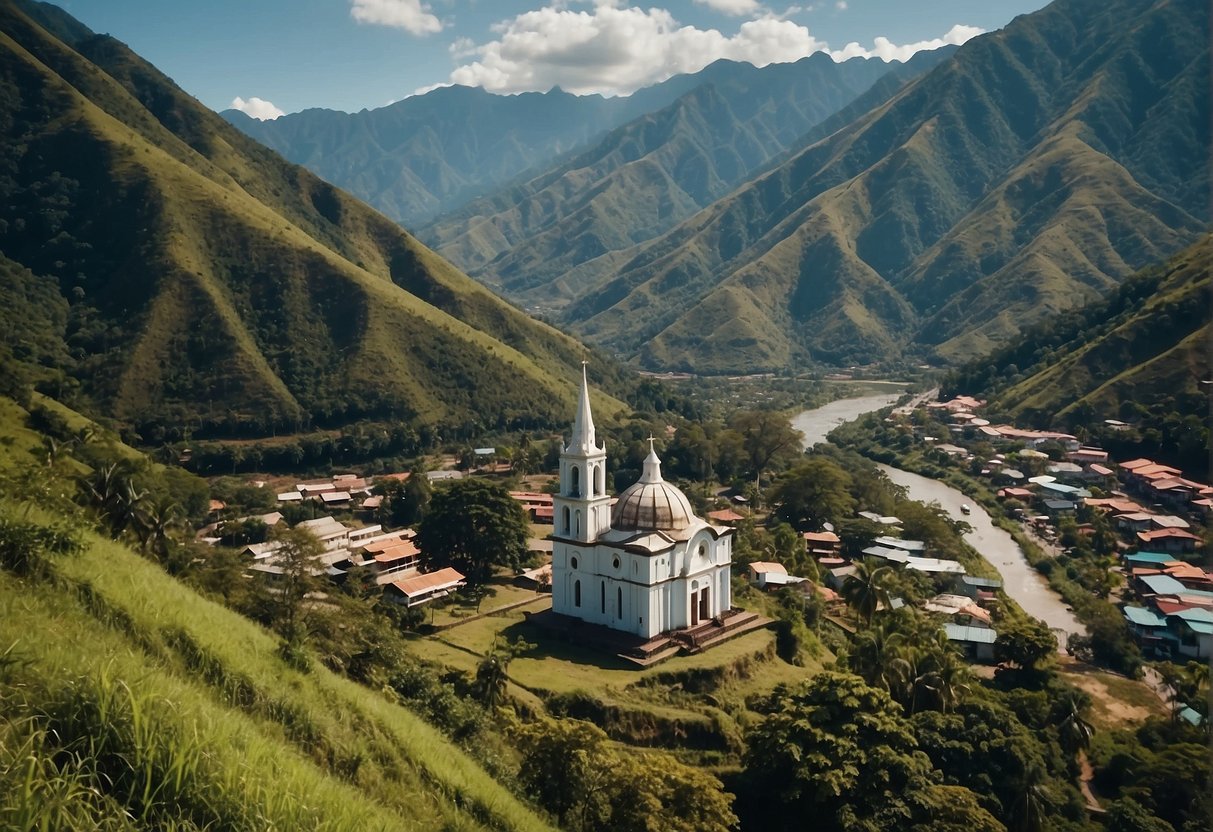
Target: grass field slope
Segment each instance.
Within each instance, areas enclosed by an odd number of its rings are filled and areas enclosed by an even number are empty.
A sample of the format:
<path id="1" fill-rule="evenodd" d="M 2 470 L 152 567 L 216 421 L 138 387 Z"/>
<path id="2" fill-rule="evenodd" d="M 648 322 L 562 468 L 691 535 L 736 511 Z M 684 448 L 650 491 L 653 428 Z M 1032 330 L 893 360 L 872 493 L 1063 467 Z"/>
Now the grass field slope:
<path id="1" fill-rule="evenodd" d="M 780 368 L 811 359 L 837 364 L 865 363 L 904 356 L 955 364 L 993 348 L 1043 316 L 1103 297 L 1130 274 L 1193 243 L 1209 222 L 1210 94 L 1208 5 L 1196 0 L 1058 0 L 1040 11 L 1016 18 L 1003 30 L 972 39 L 941 64 L 871 109 L 649 243 L 608 255 L 612 276 L 569 307 L 573 331 L 653 367 L 718 372 Z"/>
<path id="2" fill-rule="evenodd" d="M 53 6 L 0 0 L 0 276 L 27 304 L 0 311 L 5 322 L 51 317 L 35 346 L 14 345 L 58 370 L 95 410 L 135 425 L 172 423 L 251 434 L 374 417 L 438 425 L 526 418 L 557 424 L 571 413 L 577 366 L 585 351 L 578 343 L 509 306 L 441 259 L 385 217 L 248 138 L 205 108 L 118 41 L 94 34 Z M 595 369 L 618 382 L 617 372 L 596 360 Z"/>
<path id="3" fill-rule="evenodd" d="M 282 660 L 278 636 L 173 579 L 158 563 L 90 530 L 90 523 L 60 497 L 17 485 L 48 476 L 44 437 L 29 426 L 29 414 L 9 398 L 0 400 L 0 829 L 206 830 L 260 830 L 545 829 L 549 826 L 436 729 L 386 695 L 334 674 L 316 661 L 305 667 Z M 87 470 L 65 453 L 55 461 L 59 469 Z"/>

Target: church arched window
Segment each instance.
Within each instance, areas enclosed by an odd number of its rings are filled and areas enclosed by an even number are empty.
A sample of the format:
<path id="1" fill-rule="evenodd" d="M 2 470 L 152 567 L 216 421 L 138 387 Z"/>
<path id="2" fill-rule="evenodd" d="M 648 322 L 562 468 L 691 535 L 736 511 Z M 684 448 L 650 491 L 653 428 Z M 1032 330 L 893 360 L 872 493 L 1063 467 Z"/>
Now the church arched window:
<path id="1" fill-rule="evenodd" d="M 573 464 L 570 468 L 570 487 L 569 494 L 573 497 L 580 497 L 580 467 Z"/>
<path id="2" fill-rule="evenodd" d="M 599 495 L 605 495 L 605 465 L 600 464 L 595 467 L 595 492 Z"/>
<path id="3" fill-rule="evenodd" d="M 563 529 L 563 533 L 567 536 L 570 532 L 570 508 L 566 506 L 562 508 Z"/>
<path id="4" fill-rule="evenodd" d="M 600 582 L 600 600 L 601 612 L 605 615 L 606 609 L 605 582 Z"/>
<path id="5" fill-rule="evenodd" d="M 581 606 L 581 583 L 578 579 L 574 584 L 574 604 L 577 608 Z"/>
<path id="6" fill-rule="evenodd" d="M 617 590 L 617 616 L 620 621 L 623 617 L 623 611 L 622 590 L 620 586 Z"/>
<path id="7" fill-rule="evenodd" d="M 573 556 L 570 560 L 570 565 L 573 570 L 577 569 L 578 565 L 578 560 L 576 556 Z"/>
<path id="8" fill-rule="evenodd" d="M 581 532 L 581 511 L 577 510 L 574 514 L 574 535 L 580 538 Z"/>

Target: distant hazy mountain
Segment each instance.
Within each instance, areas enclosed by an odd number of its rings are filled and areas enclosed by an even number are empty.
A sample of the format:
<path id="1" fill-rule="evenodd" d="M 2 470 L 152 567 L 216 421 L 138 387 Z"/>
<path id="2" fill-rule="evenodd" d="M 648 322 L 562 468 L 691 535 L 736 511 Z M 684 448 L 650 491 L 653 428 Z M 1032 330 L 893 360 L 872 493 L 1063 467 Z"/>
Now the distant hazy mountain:
<path id="1" fill-rule="evenodd" d="M 783 367 L 813 359 L 834 363 L 864 363 L 910 353 L 952 362 L 990 350 L 1044 315 L 1099 298 L 1134 271 L 1167 256 L 1195 239 L 1209 221 L 1210 85 L 1208 5 L 1200 0 L 1062 0 L 958 48 L 954 56 L 878 105 L 649 243 L 605 256 L 609 269 L 591 260 L 564 279 L 576 285 L 581 269 L 612 276 L 569 307 L 569 321 L 579 333 L 652 366 L 714 372 Z"/>
<path id="2" fill-rule="evenodd" d="M 561 279 L 574 267 L 605 253 L 649 240 L 728 192 L 799 140 L 805 132 L 850 102 L 899 65 L 861 58 L 839 63 L 820 53 L 796 62 L 757 68 L 745 63 L 719 61 L 693 76 L 696 87 L 663 109 L 639 117 L 609 133 L 595 145 L 556 164 L 532 178 L 485 197 L 419 231 L 419 236 L 474 276 L 527 303 L 546 306 L 577 294 L 584 288 Z M 948 50 L 919 55 L 914 72 L 940 61 Z"/>
<path id="3" fill-rule="evenodd" d="M 692 76 L 683 75 L 625 97 L 575 96 L 557 88 L 548 92 L 499 95 L 466 86 L 445 87 L 380 108 L 351 113 L 314 108 L 262 122 L 233 109 L 220 114 L 245 133 L 361 199 L 407 227 L 414 228 L 508 182 L 534 166 L 547 166 L 554 158 L 592 141 L 617 125 L 664 106 L 698 84 Z"/>
<path id="4" fill-rule="evenodd" d="M 0 2 L 0 357 L 64 373 L 55 391 L 78 387 L 96 411 L 129 424 L 235 432 L 288 430 L 307 424 L 337 425 L 364 417 L 389 418 L 411 425 L 527 421 L 562 424 L 571 412 L 582 346 L 525 316 L 443 261 L 383 216 L 235 130 L 118 41 L 94 34 L 54 7 Z"/>

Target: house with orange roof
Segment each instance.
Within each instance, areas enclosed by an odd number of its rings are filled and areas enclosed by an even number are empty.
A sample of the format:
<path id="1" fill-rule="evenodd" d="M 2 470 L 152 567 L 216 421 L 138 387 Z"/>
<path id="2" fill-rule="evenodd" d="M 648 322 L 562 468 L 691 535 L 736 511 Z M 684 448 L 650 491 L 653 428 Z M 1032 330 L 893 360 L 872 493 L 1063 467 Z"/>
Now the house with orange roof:
<path id="1" fill-rule="evenodd" d="M 1136 536 L 1140 545 L 1153 551 L 1188 553 L 1195 551 L 1196 546 L 1201 543 L 1201 539 L 1196 535 L 1184 529 L 1172 528 L 1164 528 L 1148 531 L 1138 532 Z"/>
<path id="2" fill-rule="evenodd" d="M 446 567 L 433 572 L 397 580 L 388 584 L 385 591 L 385 598 L 411 608 L 451 594 L 464 586 L 466 582 L 464 575 L 451 567 Z"/>
<path id="3" fill-rule="evenodd" d="M 830 530 L 820 532 L 802 532 L 802 537 L 806 542 L 806 546 L 810 554 L 816 557 L 832 557 L 838 553 L 841 541 L 838 535 Z"/>

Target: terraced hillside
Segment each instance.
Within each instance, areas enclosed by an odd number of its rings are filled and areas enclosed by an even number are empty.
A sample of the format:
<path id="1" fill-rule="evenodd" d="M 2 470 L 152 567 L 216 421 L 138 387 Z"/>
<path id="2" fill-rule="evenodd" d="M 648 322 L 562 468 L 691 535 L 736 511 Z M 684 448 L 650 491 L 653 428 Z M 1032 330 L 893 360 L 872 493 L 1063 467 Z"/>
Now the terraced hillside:
<path id="1" fill-rule="evenodd" d="M 372 417 L 435 425 L 518 420 L 559 425 L 570 414 L 582 346 L 504 303 L 373 210 L 254 142 L 193 100 L 117 40 L 92 33 L 55 7 L 7 1 L 0 3 L 0 245 L 6 284 L 26 287 L 9 295 L 30 301 L 0 310 L 5 322 L 37 320 L 55 309 L 35 358 L 60 375 L 59 389 L 79 388 L 84 405 L 133 426 L 192 425 L 200 431 L 254 434 Z M 618 371 L 594 360 L 608 387 L 621 381 Z M 32 352 L 16 342 L 10 352 Z"/>

